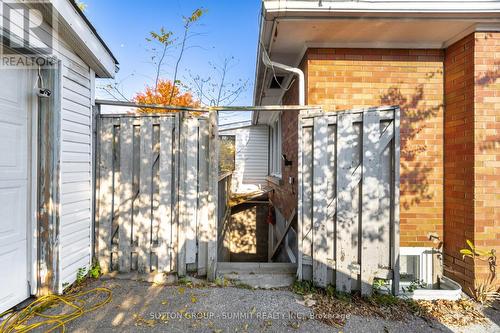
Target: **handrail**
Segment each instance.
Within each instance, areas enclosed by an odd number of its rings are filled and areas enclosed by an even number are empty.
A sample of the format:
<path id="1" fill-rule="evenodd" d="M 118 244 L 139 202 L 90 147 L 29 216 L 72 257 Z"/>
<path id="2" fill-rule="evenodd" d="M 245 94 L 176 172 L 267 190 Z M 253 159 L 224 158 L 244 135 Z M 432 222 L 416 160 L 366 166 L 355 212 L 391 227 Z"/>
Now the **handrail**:
<path id="1" fill-rule="evenodd" d="M 98 105 L 118 106 L 138 108 L 145 108 L 162 110 L 183 111 L 203 112 L 218 111 L 256 111 L 263 112 L 284 111 L 310 110 L 321 109 L 321 106 L 317 106 L 309 105 L 305 106 L 295 105 L 284 105 L 262 106 L 225 106 L 203 107 L 198 107 L 180 106 L 160 104 L 145 104 L 127 101 L 119 101 L 96 99 L 95 102 Z"/>
<path id="2" fill-rule="evenodd" d="M 223 179 L 228 177 L 232 175 L 234 173 L 231 171 L 229 171 L 224 173 L 220 175 L 219 176 L 218 182 L 219 180 L 219 182 L 223 180 Z"/>

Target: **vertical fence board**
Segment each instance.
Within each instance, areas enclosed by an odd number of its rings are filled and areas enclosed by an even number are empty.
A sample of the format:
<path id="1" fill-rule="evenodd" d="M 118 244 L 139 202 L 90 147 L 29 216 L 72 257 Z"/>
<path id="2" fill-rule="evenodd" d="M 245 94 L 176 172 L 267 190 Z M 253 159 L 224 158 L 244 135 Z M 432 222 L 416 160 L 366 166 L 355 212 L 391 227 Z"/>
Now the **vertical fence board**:
<path id="1" fill-rule="evenodd" d="M 343 292 L 350 292 L 352 283 L 351 281 L 352 249 L 352 241 L 353 227 L 356 222 L 356 217 L 351 208 L 354 199 L 352 193 L 351 180 L 353 161 L 353 147 L 356 135 L 354 132 L 352 114 L 340 114 L 338 117 L 337 142 L 338 142 L 337 153 L 338 168 L 337 171 L 337 191 L 338 195 L 337 200 L 337 237 L 336 242 L 337 246 L 336 255 L 336 283 L 337 289 Z"/>
<path id="2" fill-rule="evenodd" d="M 379 194 L 380 172 L 379 153 L 380 125 L 379 114 L 376 112 L 365 112 L 363 115 L 363 144 L 362 195 L 362 215 L 361 250 L 361 291 L 362 295 L 370 295 L 372 291 L 373 280 L 375 271 L 378 266 L 380 250 L 379 242 L 391 240 L 381 240 L 381 233 L 384 227 L 380 225 L 379 208 Z"/>
<path id="3" fill-rule="evenodd" d="M 108 153 L 112 155 L 113 163 L 113 191 L 111 208 L 113 213 L 112 224 L 111 253 L 111 270 L 118 270 L 119 262 L 118 258 L 119 246 L 119 235 L 120 203 L 120 186 L 121 182 L 120 161 L 121 160 L 120 155 L 121 152 L 120 147 L 121 133 L 120 124 L 120 119 L 116 120 L 113 120 L 113 130 L 114 132 L 113 147 L 111 152 Z"/>
<path id="4" fill-rule="evenodd" d="M 199 167 L 198 174 L 198 216 L 197 220 L 199 221 L 197 232 L 198 246 L 198 275 L 205 275 L 207 271 L 207 256 L 208 234 L 208 171 L 209 167 L 208 144 L 208 122 L 205 120 L 199 120 L 199 127 L 198 158 Z"/>
<path id="5" fill-rule="evenodd" d="M 390 261 L 392 239 L 391 232 L 392 197 L 393 167 L 394 152 L 391 143 L 393 139 L 394 129 L 394 121 L 387 121 L 385 122 L 381 122 L 380 128 L 381 134 L 379 145 L 379 154 L 381 173 L 380 171 L 379 192 L 380 202 L 379 213 L 380 223 L 383 228 L 381 231 L 381 242 L 379 242 L 379 246 L 380 250 L 377 258 L 378 262 L 378 267 L 391 267 L 391 259 Z"/>
<path id="6" fill-rule="evenodd" d="M 111 270 L 111 266 L 110 262 L 111 258 L 112 222 L 113 216 L 113 156 L 112 152 L 114 137 L 114 127 L 112 121 L 107 120 L 102 122 L 100 128 L 100 143 L 99 188 L 99 233 L 98 245 L 99 251 L 99 264 L 103 272 L 106 273 Z"/>
<path id="7" fill-rule="evenodd" d="M 186 274 L 186 231 L 187 209 L 186 205 L 187 197 L 186 189 L 187 169 L 186 165 L 187 161 L 187 138 L 189 134 L 187 131 L 188 126 L 183 115 L 181 115 L 180 124 L 179 160 L 178 199 L 178 220 L 177 239 L 178 243 L 177 246 L 178 250 L 177 265 L 177 269 L 178 275 L 183 276 Z"/>
<path id="8" fill-rule="evenodd" d="M 326 195 L 327 205 L 327 261 L 327 270 L 334 274 L 335 265 L 334 267 L 335 258 L 335 235 L 336 213 L 337 206 L 336 181 L 336 125 L 328 126 L 327 153 L 327 166 L 325 169 L 325 177 L 327 184 L 327 191 Z M 328 283 L 335 284 L 333 277 L 329 277 Z"/>
<path id="9" fill-rule="evenodd" d="M 212 281 L 216 279 L 217 257 L 217 233 L 218 223 L 217 219 L 218 203 L 218 161 L 219 151 L 218 128 L 217 117 L 218 115 L 216 111 L 211 111 L 209 114 L 209 163 L 208 181 L 209 191 L 208 197 L 209 217 L 208 221 L 209 225 L 207 252 L 207 278 Z"/>
<path id="10" fill-rule="evenodd" d="M 181 122 L 183 118 L 183 113 L 177 113 L 174 120 L 173 141 L 173 152 L 174 156 L 173 160 L 174 164 L 174 169 L 172 173 L 173 179 L 172 190 L 173 210 L 172 214 L 173 219 L 172 224 L 172 241 L 171 250 L 172 248 L 171 270 L 178 272 L 179 256 L 180 249 L 179 248 L 180 213 L 180 193 L 181 189 L 180 185 L 181 161 L 180 154 L 181 156 L 181 128 L 182 130 Z"/>
<path id="11" fill-rule="evenodd" d="M 197 217 L 196 211 L 197 209 L 198 183 L 198 119 L 193 118 L 186 119 L 188 135 L 186 139 L 186 178 L 182 181 L 185 183 L 186 189 L 185 197 L 186 203 L 184 226 L 186 249 L 186 264 L 196 263 L 197 246 L 196 241 Z"/>
<path id="12" fill-rule="evenodd" d="M 327 168 L 327 146 L 328 142 L 327 131 L 327 122 L 325 117 L 316 117 L 314 121 L 313 160 L 313 205 L 312 218 L 313 228 L 312 232 L 313 240 L 313 280 L 315 284 L 321 287 L 326 287 L 327 283 L 327 264 L 326 262 L 328 257 L 327 226 L 327 182 L 325 169 Z"/>
<path id="13" fill-rule="evenodd" d="M 159 191 L 160 199 L 158 212 L 160 221 L 159 225 L 158 246 L 157 254 L 158 256 L 158 271 L 163 272 L 167 272 L 171 270 L 171 263 L 172 255 L 171 251 L 172 235 L 172 192 L 171 188 L 173 184 L 172 179 L 172 118 L 160 118 L 160 141 L 159 174 L 160 179 L 159 186 Z"/>
<path id="14" fill-rule="evenodd" d="M 141 272 L 149 272 L 151 267 L 151 236 L 152 218 L 151 214 L 152 202 L 152 172 L 153 158 L 152 141 L 153 131 L 151 117 L 142 119 L 140 127 L 140 163 L 139 186 L 140 195 L 139 206 L 139 221 L 135 221 L 138 241 L 138 248 L 139 252 L 138 259 L 138 270 Z"/>
<path id="15" fill-rule="evenodd" d="M 302 175 L 303 193 L 303 202 L 302 209 L 303 207 L 302 220 L 302 237 L 298 240 L 302 244 L 301 249 L 303 258 L 304 257 L 312 258 L 312 210 L 313 204 L 312 200 L 313 160 L 313 148 L 312 144 L 313 140 L 313 127 L 305 127 L 303 130 L 303 151 L 302 155 L 303 161 Z M 305 276 L 304 265 L 303 261 L 303 278 L 308 279 L 310 277 Z"/>
<path id="16" fill-rule="evenodd" d="M 122 272 L 129 272 L 131 268 L 131 237 L 132 203 L 132 199 L 133 195 L 132 186 L 133 158 L 132 154 L 133 150 L 133 131 L 132 120 L 129 118 L 123 118 L 120 122 L 120 197 L 119 220 L 119 270 Z"/>

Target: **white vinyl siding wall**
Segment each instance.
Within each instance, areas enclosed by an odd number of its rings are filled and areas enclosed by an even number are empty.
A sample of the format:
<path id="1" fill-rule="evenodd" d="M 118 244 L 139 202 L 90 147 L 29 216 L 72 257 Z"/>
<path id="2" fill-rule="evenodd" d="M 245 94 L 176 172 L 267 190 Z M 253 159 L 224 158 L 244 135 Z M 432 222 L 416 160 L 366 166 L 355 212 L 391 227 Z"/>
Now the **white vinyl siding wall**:
<path id="1" fill-rule="evenodd" d="M 92 219 L 91 215 L 92 199 L 92 160 L 92 144 L 91 97 L 92 77 L 89 67 L 82 63 L 78 63 L 72 60 L 67 59 L 63 62 L 61 126 L 61 216 L 60 225 L 60 266 L 61 272 L 60 279 L 62 287 L 73 282 L 79 268 L 88 267 L 91 261 L 91 237 Z"/>
<path id="2" fill-rule="evenodd" d="M 233 135 L 236 137 L 235 152 L 235 170 L 233 176 L 233 190 L 244 185 L 265 185 L 268 172 L 268 126 L 249 126 L 236 129 L 222 130 L 218 133 L 221 135 Z"/>
<path id="3" fill-rule="evenodd" d="M 59 42 L 57 56 L 61 63 L 62 80 L 61 84 L 62 94 L 61 104 L 60 173 L 60 206 L 59 245 L 59 290 L 61 291 L 76 280 L 77 273 L 80 268 L 89 268 L 91 263 L 92 225 L 92 119 L 93 91 L 95 77 L 89 66 L 68 46 L 59 38 Z"/>
<path id="4" fill-rule="evenodd" d="M 75 281 L 77 273 L 80 268 L 89 268 L 91 261 L 92 247 L 92 204 L 93 200 L 92 177 L 92 109 L 94 94 L 95 75 L 88 64 L 90 60 L 82 60 L 79 55 L 89 45 L 83 46 L 72 39 L 71 42 L 82 49 L 74 49 L 68 45 L 71 37 L 66 27 L 59 25 L 56 30 L 43 21 L 41 28 L 53 37 L 53 54 L 61 63 L 61 97 L 60 168 L 60 210 L 59 233 L 59 270 L 58 274 L 59 282 L 59 291 L 62 292 L 65 286 Z M 36 277 L 36 241 L 29 250 L 32 254 L 31 263 L 33 270 L 31 279 L 32 285 L 32 293 L 35 293 Z M 33 42 L 42 43 L 31 31 L 24 31 L 28 33 Z M 23 31 L 24 27 L 12 22 L 13 26 L 19 31 Z M 75 9 L 70 7 L 70 11 L 74 11 L 73 15 L 77 15 Z M 0 6 L 2 13 L 6 7 Z M 29 85 L 35 87 L 35 82 Z"/>

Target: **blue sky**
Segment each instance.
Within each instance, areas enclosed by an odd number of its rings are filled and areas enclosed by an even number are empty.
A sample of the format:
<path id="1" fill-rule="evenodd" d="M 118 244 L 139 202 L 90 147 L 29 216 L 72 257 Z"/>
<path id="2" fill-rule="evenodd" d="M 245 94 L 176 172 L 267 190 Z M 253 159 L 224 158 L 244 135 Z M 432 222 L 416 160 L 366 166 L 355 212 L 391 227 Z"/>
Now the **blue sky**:
<path id="1" fill-rule="evenodd" d="M 137 92 L 143 90 L 145 85 L 153 82 L 154 67 L 151 63 L 151 52 L 147 50 L 150 45 L 145 39 L 151 31 L 158 31 L 162 26 L 180 35 L 182 27 L 182 15 L 189 15 L 195 8 L 204 7 L 207 11 L 193 31 L 203 34 L 191 40 L 191 45 L 196 47 L 187 50 L 181 65 L 180 79 L 189 79 L 187 71 L 204 76 L 210 75 L 209 62 L 222 62 L 225 57 L 234 57 L 237 64 L 230 72 L 231 80 L 243 79 L 249 81 L 248 88 L 232 105 L 252 105 L 252 98 L 260 7 L 260 0 L 161 0 L 134 1 L 130 0 L 84 0 L 87 5 L 85 12 L 101 36 L 109 46 L 120 63 L 120 71 L 116 77 L 124 94 L 128 99 Z M 172 50 L 166 64 L 164 78 L 171 78 L 172 69 L 177 50 Z M 110 98 L 104 91 L 97 91 L 98 96 Z"/>
<path id="2" fill-rule="evenodd" d="M 227 57 L 234 57 L 234 65 L 229 73 L 231 82 L 239 79 L 248 80 L 248 87 L 232 105 L 252 105 L 253 84 L 255 71 L 255 61 L 259 28 L 260 0 L 149 0 L 145 1 L 121 0 L 85 0 L 86 7 L 85 13 L 120 63 L 120 71 L 117 75 L 116 81 L 126 98 L 130 98 L 136 93 L 143 90 L 146 84 L 152 84 L 154 75 L 154 67 L 151 63 L 151 44 L 145 41 L 151 31 L 159 31 L 162 26 L 180 36 L 182 29 L 182 16 L 191 14 L 196 8 L 204 7 L 207 11 L 193 31 L 202 35 L 192 39 L 191 48 L 187 50 L 181 64 L 179 79 L 186 81 L 190 78 L 188 71 L 206 78 L 213 73 L 208 62 L 220 63 Z M 162 77 L 168 79 L 172 78 L 173 64 L 178 51 L 174 49 L 170 53 L 165 66 L 165 72 Z M 225 113 L 223 123 L 248 119 L 248 114 Z M 98 98 L 114 99 L 101 89 L 97 89 Z M 102 82 L 96 84 L 103 86 Z"/>

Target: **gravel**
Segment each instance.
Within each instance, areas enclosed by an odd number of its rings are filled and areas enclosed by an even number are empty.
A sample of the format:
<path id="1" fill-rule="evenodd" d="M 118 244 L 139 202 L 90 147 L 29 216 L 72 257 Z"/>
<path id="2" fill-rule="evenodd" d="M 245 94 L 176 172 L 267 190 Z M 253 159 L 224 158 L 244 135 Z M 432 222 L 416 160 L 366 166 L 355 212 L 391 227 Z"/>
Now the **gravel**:
<path id="1" fill-rule="evenodd" d="M 257 290 L 229 287 L 200 287 L 192 288 L 185 286 L 162 286 L 140 281 L 111 279 L 103 279 L 90 282 L 85 288 L 106 287 L 113 291 L 113 301 L 94 312 L 88 313 L 65 326 L 68 332 L 218 332 L 367 332 L 465 332 L 469 333 L 484 332 L 500 332 L 498 310 L 487 316 L 495 321 L 485 326 L 481 325 L 464 328 L 450 328 L 436 322 L 431 322 L 415 317 L 405 321 L 390 321 L 372 317 L 348 316 L 344 327 L 335 327 L 329 326 L 315 319 L 311 308 L 305 306 L 302 298 L 287 290 Z"/>

